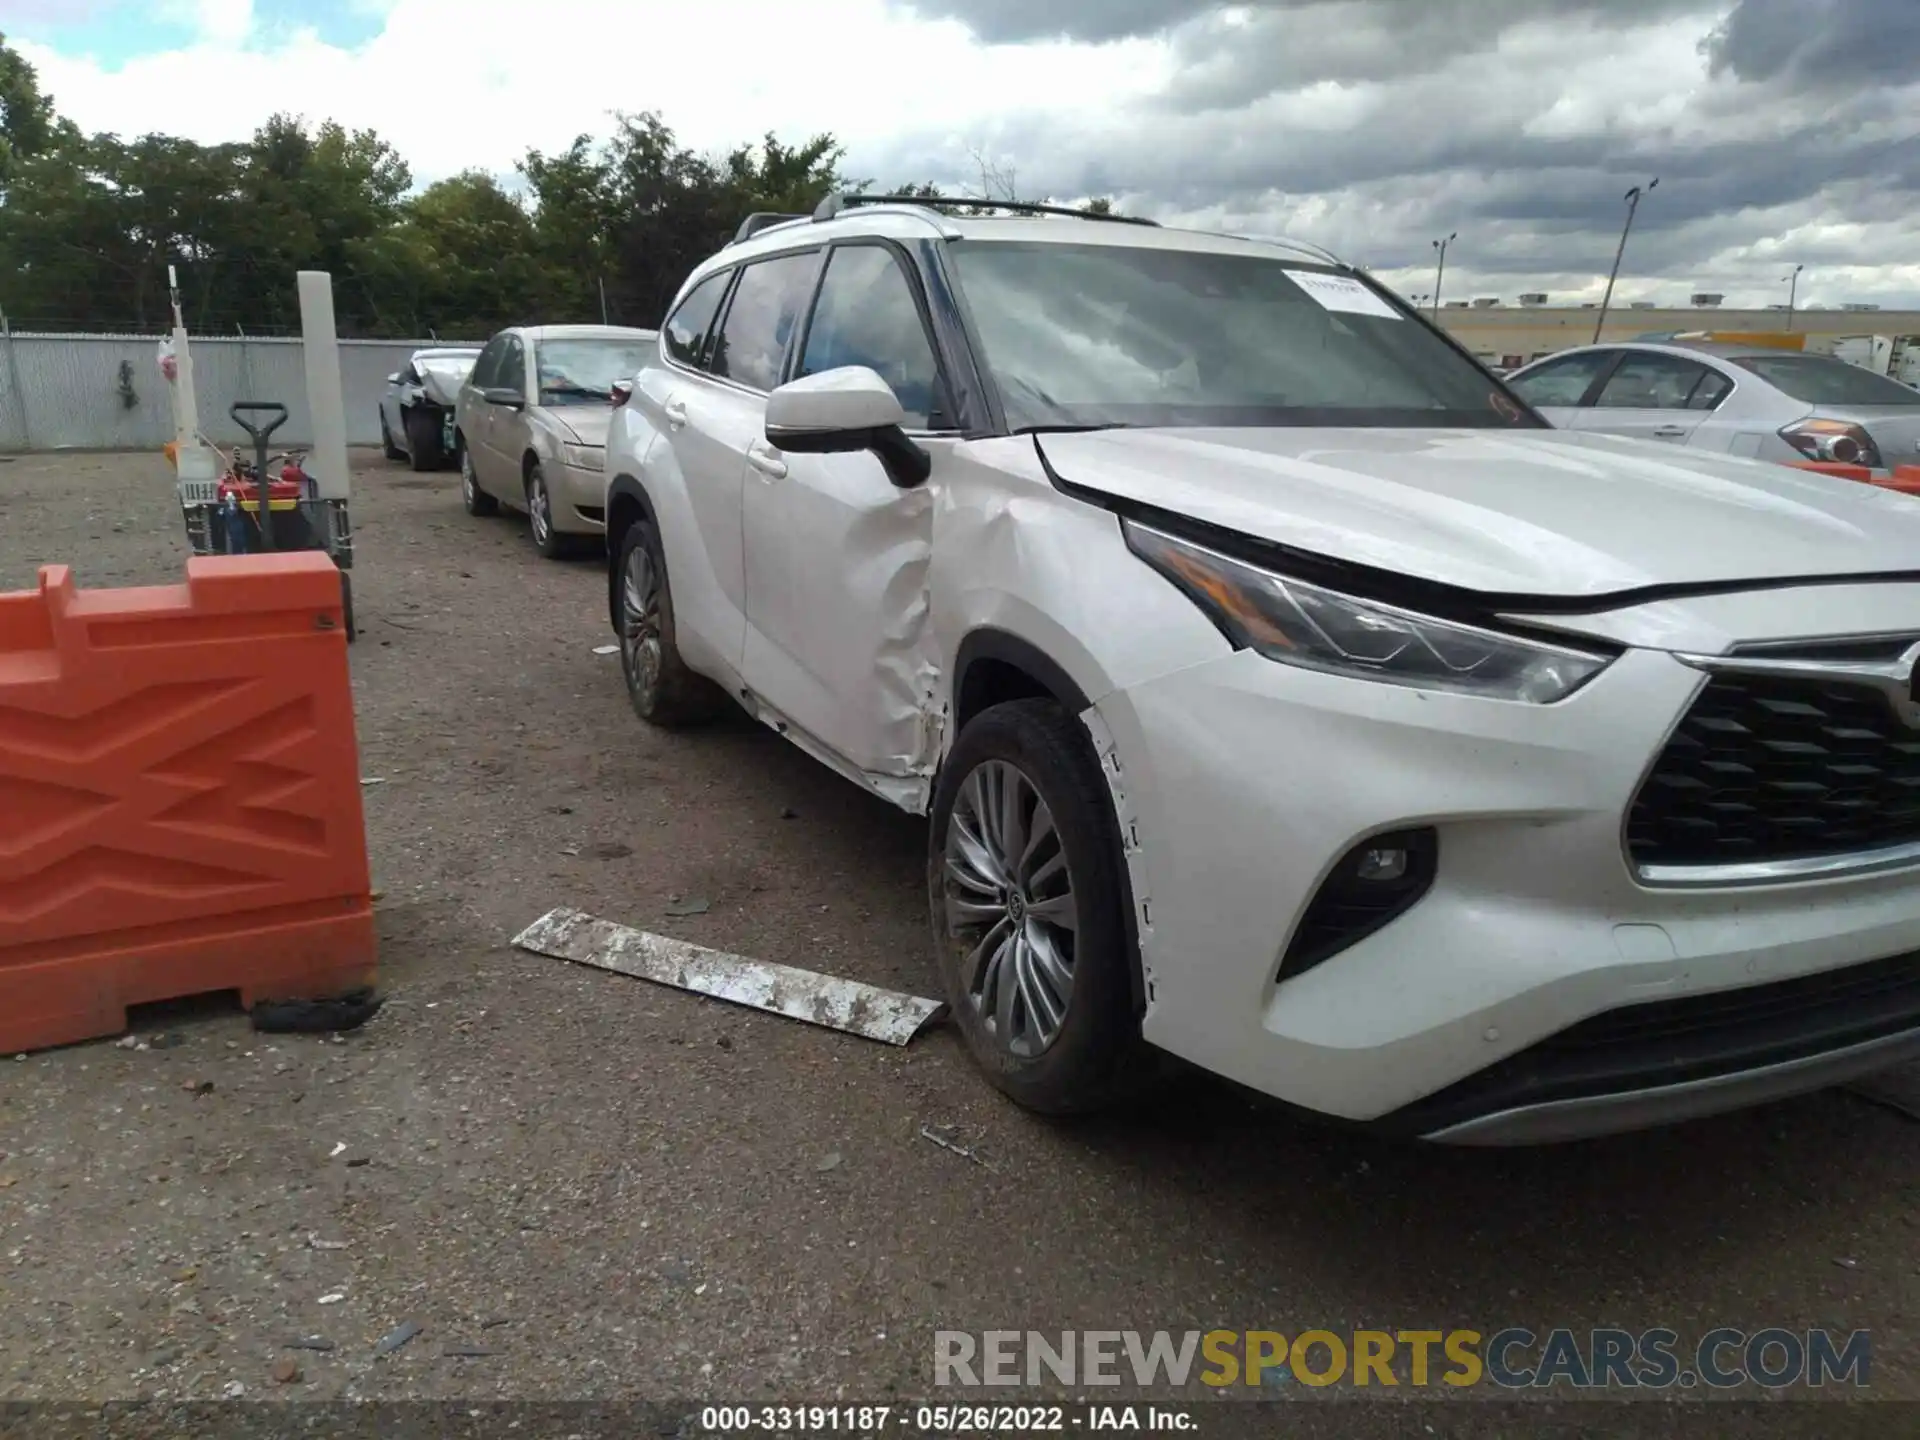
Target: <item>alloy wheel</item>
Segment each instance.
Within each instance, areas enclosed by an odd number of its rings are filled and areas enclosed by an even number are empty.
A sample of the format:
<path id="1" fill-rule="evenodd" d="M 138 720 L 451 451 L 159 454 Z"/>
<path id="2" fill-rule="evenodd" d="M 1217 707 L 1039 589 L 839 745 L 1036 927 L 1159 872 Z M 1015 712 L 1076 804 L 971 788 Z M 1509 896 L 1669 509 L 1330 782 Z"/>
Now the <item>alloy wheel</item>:
<path id="1" fill-rule="evenodd" d="M 542 472 L 537 466 L 530 473 L 528 482 L 529 516 L 533 538 L 537 544 L 545 546 L 551 538 L 552 530 L 551 504 Z"/>
<path id="2" fill-rule="evenodd" d="M 658 684 L 662 660 L 661 612 L 658 577 L 646 545 L 635 544 L 630 550 L 622 573 L 621 596 L 621 634 L 623 657 L 630 684 L 636 694 L 650 694 Z"/>
<path id="3" fill-rule="evenodd" d="M 1065 848 L 1052 814 L 1031 780 L 1012 763 L 992 759 L 977 766 L 962 783 L 952 808 L 943 858 L 948 935 L 968 948 L 959 968 L 965 993 L 994 1039 L 1015 1057 L 1030 1059 L 1046 1051 L 1060 1035 L 1073 993 L 1077 913 Z"/>

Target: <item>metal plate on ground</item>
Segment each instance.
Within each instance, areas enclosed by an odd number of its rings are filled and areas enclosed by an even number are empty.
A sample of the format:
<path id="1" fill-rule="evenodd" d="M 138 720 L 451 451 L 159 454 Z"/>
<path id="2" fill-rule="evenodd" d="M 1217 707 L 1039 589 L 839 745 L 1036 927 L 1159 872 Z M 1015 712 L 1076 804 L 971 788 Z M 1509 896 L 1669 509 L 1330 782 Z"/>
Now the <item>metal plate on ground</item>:
<path id="1" fill-rule="evenodd" d="M 906 1045 L 924 1028 L 947 1012 L 944 1003 L 779 964 L 754 960 L 665 936 L 639 931 L 565 907 L 549 911 L 512 940 L 516 948 L 682 989 L 897 1046 Z"/>

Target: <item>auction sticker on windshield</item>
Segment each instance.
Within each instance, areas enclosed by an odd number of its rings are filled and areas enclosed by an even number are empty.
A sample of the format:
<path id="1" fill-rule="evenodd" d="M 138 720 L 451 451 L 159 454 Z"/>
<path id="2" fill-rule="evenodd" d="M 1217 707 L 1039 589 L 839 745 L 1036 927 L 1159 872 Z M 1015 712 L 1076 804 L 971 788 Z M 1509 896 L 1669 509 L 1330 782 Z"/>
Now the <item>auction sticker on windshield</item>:
<path id="1" fill-rule="evenodd" d="M 1401 318 L 1398 312 L 1360 282 L 1350 277 L 1325 273 L 1286 269 L 1286 275 L 1327 310 L 1397 319 Z"/>

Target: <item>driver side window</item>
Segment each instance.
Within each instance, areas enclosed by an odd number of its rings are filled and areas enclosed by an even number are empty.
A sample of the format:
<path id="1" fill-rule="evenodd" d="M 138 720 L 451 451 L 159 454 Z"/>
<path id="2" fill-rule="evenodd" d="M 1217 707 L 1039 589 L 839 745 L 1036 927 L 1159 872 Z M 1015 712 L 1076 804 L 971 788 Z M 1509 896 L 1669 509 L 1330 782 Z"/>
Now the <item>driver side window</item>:
<path id="1" fill-rule="evenodd" d="M 937 362 L 908 281 L 891 252 L 879 245 L 842 246 L 832 251 L 808 331 L 799 374 L 804 376 L 847 366 L 866 366 L 877 373 L 891 385 L 905 412 L 904 426 L 910 430 L 940 429 L 950 424 L 942 396 Z"/>

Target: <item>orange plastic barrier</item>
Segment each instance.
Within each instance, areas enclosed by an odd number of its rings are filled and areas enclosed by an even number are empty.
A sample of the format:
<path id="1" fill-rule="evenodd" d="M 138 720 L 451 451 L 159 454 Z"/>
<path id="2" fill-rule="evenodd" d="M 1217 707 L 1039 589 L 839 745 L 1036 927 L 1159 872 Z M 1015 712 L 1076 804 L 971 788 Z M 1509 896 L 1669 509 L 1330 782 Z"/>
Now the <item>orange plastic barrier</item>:
<path id="1" fill-rule="evenodd" d="M 377 957 L 339 571 L 323 553 L 299 553 L 190 559 L 186 585 L 80 592 L 66 566 L 43 567 L 38 591 L 0 594 L 0 1054 L 44 1047 L 120 1032 L 128 1005 L 234 988 L 246 1007 L 261 999 L 327 999 L 374 982 Z"/>
<path id="2" fill-rule="evenodd" d="M 1794 467 L 1842 478 L 1864 482 L 1872 481 L 1873 471 L 1865 466 L 1832 462 L 1800 461 L 1791 463 Z"/>
<path id="3" fill-rule="evenodd" d="M 1889 480 L 1878 482 L 1888 487 L 1910 494 L 1920 494 L 1920 465 L 1900 465 L 1893 467 Z"/>

